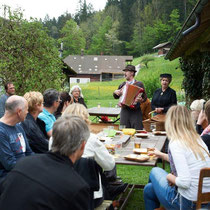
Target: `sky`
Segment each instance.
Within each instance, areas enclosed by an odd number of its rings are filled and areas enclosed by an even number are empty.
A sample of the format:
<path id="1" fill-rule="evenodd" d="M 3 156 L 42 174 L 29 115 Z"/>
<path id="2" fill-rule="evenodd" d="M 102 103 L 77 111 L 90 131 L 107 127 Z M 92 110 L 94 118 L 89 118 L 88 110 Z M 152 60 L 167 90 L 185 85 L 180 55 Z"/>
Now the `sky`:
<path id="1" fill-rule="evenodd" d="M 2 5 L 6 5 L 10 6 L 13 10 L 19 7 L 23 10 L 24 17 L 28 19 L 31 17 L 44 19 L 44 17 L 48 14 L 50 18 L 56 17 L 54 18 L 56 18 L 66 12 L 73 14 L 75 13 L 78 8 L 78 4 L 79 0 L 29 0 L 0 0 L 0 7 L 2 7 Z M 92 4 L 95 11 L 101 10 L 104 9 L 107 0 L 86 0 L 87 4 L 91 3 Z M 1 12 L 0 10 L 1 14 L 0 16 L 2 16 L 2 9 Z"/>

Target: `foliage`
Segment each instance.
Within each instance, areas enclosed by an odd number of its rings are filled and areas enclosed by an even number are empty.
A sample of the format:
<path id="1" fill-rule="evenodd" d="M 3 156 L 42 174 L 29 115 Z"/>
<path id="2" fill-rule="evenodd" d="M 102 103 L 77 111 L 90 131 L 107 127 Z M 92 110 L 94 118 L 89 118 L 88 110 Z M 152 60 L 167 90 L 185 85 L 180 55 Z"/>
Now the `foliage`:
<path id="1" fill-rule="evenodd" d="M 210 98 L 210 53 L 208 52 L 202 52 L 196 51 L 198 52 L 195 52 L 191 55 L 187 57 L 183 58 L 180 59 L 181 67 L 181 69 L 184 73 L 183 88 L 185 89 L 187 101 L 189 103 L 194 100 L 203 98 L 207 100 Z"/>
<path id="2" fill-rule="evenodd" d="M 71 19 L 67 21 L 65 25 L 62 29 L 61 32 L 63 37 L 59 41 L 64 43 L 64 51 L 63 53 L 64 57 L 65 57 L 71 54 L 79 54 L 81 53 L 81 49 L 84 49 L 85 47 L 85 39 L 82 31 L 75 21 L 72 19 Z"/>
<path id="3" fill-rule="evenodd" d="M 48 29 L 47 31 L 48 35 L 54 38 L 54 39 L 58 39 L 61 38 L 61 30 L 64 26 L 66 22 L 72 18 L 70 13 L 65 12 L 67 13 L 60 15 L 62 16 L 59 16 L 57 20 L 55 18 L 51 19 L 50 19 L 48 15 L 46 15 L 43 21 L 43 25 Z"/>
<path id="4" fill-rule="evenodd" d="M 145 56 L 141 59 L 140 64 L 143 63 L 146 67 L 147 68 L 148 68 L 148 64 L 150 61 L 154 61 L 154 57 L 149 56 Z"/>
<path id="5" fill-rule="evenodd" d="M 4 83 L 7 81 L 13 81 L 16 87 L 17 94 L 23 94 L 28 91 L 33 90 L 43 91 L 48 88 L 56 88 L 60 90 L 63 79 L 62 73 L 61 71 L 62 63 L 58 56 L 58 51 L 55 47 L 55 43 L 53 39 L 48 36 L 41 23 L 37 21 L 32 19 L 29 21 L 24 20 L 22 14 L 19 10 L 12 12 L 9 7 L 4 6 L 5 17 L 0 20 L 0 74 L 1 82 Z"/>
<path id="6" fill-rule="evenodd" d="M 98 33 L 95 34 L 92 39 L 92 43 L 88 52 L 90 54 L 102 54 L 100 53 L 106 54 L 108 53 L 107 46 L 107 35 L 112 28 L 112 21 L 111 17 L 107 16 L 100 27 L 99 26 Z"/>
<path id="7" fill-rule="evenodd" d="M 93 12 L 93 6 L 90 2 L 87 6 L 86 0 L 82 1 L 83 0 L 79 0 L 79 7 L 80 7 L 76 14 L 75 13 L 74 19 L 78 25 L 83 22 L 87 20 L 88 18 L 92 16 Z"/>

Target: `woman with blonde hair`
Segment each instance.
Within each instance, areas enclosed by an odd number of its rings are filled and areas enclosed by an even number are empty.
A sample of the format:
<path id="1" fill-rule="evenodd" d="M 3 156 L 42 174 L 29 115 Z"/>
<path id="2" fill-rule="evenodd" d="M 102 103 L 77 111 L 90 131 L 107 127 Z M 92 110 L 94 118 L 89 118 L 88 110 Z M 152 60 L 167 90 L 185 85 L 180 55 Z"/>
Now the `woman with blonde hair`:
<path id="1" fill-rule="evenodd" d="M 48 151 L 48 144 L 49 142 L 47 138 L 47 134 L 45 130 L 45 124 L 42 120 L 38 118 L 39 113 L 41 113 L 43 109 L 43 95 L 39 92 L 35 91 L 32 91 L 25 93 L 24 98 L 27 100 L 28 104 L 28 113 L 25 120 L 21 123 L 23 128 L 25 132 L 31 148 L 35 153 L 44 153 Z"/>
<path id="2" fill-rule="evenodd" d="M 154 155 L 170 162 L 171 172 L 170 174 L 160 168 L 153 168 L 149 177 L 149 182 L 144 189 L 144 201 L 146 210 L 158 208 L 162 204 L 167 209 L 195 209 L 197 198 L 198 185 L 200 170 L 205 167 L 210 167 L 210 158 L 207 146 L 196 132 L 190 112 L 183 106 L 173 106 L 167 111 L 165 126 L 168 138 L 169 138 L 169 150 L 167 155 L 159 151 L 155 150 Z M 207 178 L 203 184 L 203 192 L 210 192 L 210 178 Z M 209 208 L 210 204 L 206 204 L 204 208 Z"/>
<path id="3" fill-rule="evenodd" d="M 105 171 L 109 171 L 113 169 L 115 165 L 115 162 L 113 156 L 109 154 L 109 153 L 104 144 L 98 139 L 97 135 L 90 133 L 90 136 L 85 146 L 85 148 L 84 152 L 82 156 L 84 158 L 93 158 L 101 168 Z M 89 119 L 89 114 L 87 110 L 84 105 L 77 103 L 73 103 L 66 108 L 62 115 L 63 116 L 69 115 L 69 114 L 78 116 L 82 118 L 89 126 L 91 122 Z M 94 198 L 96 199 L 100 199 L 100 202 L 103 196 L 103 192 L 102 187 L 100 187 L 99 191 L 95 192 L 94 193 Z M 53 139 L 50 139 L 50 145 L 52 140 Z M 100 186 L 101 186 L 101 182 L 100 181 Z"/>

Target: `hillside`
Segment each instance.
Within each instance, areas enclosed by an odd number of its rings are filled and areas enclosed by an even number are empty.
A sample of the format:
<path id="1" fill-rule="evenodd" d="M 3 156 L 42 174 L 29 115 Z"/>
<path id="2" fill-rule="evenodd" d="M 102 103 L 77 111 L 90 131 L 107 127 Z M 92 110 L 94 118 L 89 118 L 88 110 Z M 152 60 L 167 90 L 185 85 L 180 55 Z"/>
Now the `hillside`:
<path id="1" fill-rule="evenodd" d="M 179 63 L 178 59 L 172 61 L 165 60 L 164 57 L 154 57 L 154 61 L 148 62 L 148 68 L 142 65 L 141 69 L 136 76 L 136 79 L 141 81 L 145 84 L 145 88 L 149 98 L 152 98 L 153 93 L 156 88 L 160 87 L 159 76 L 162 73 L 171 73 L 173 77 L 170 87 L 171 87 L 177 91 L 177 96 L 179 101 L 183 101 L 183 93 L 181 90 L 181 86 L 183 78 L 183 74 L 179 67 Z M 110 106 L 114 107 L 118 102 L 117 100 L 113 99 L 112 93 L 125 79 L 119 79 L 114 81 L 104 82 L 93 82 L 85 84 L 80 84 L 85 99 L 87 103 L 88 107 L 96 106 L 99 102 L 101 106 Z M 138 57 L 140 58 L 135 58 L 132 64 L 137 65 L 141 61 L 142 57 Z M 72 87 L 75 84 L 71 84 Z"/>

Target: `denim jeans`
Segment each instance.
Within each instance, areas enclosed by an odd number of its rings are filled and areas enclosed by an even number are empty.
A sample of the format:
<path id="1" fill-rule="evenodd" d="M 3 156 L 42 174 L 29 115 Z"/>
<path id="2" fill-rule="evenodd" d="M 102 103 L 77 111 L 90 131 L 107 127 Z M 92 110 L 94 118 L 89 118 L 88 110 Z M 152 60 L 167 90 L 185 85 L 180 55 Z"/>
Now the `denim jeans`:
<path id="1" fill-rule="evenodd" d="M 144 197 L 145 209 L 148 210 L 153 210 L 160 207 L 160 204 L 166 208 L 171 210 L 176 209 L 186 210 L 189 209 L 195 209 L 196 205 L 195 203 L 187 199 L 179 194 L 175 186 L 169 186 L 168 182 L 166 178 L 166 177 L 168 173 L 164 170 L 160 168 L 156 167 L 151 170 L 149 178 L 149 183 L 145 186 L 144 191 Z M 208 209 L 210 206 L 210 204 L 206 205 L 202 205 L 202 209 Z"/>

